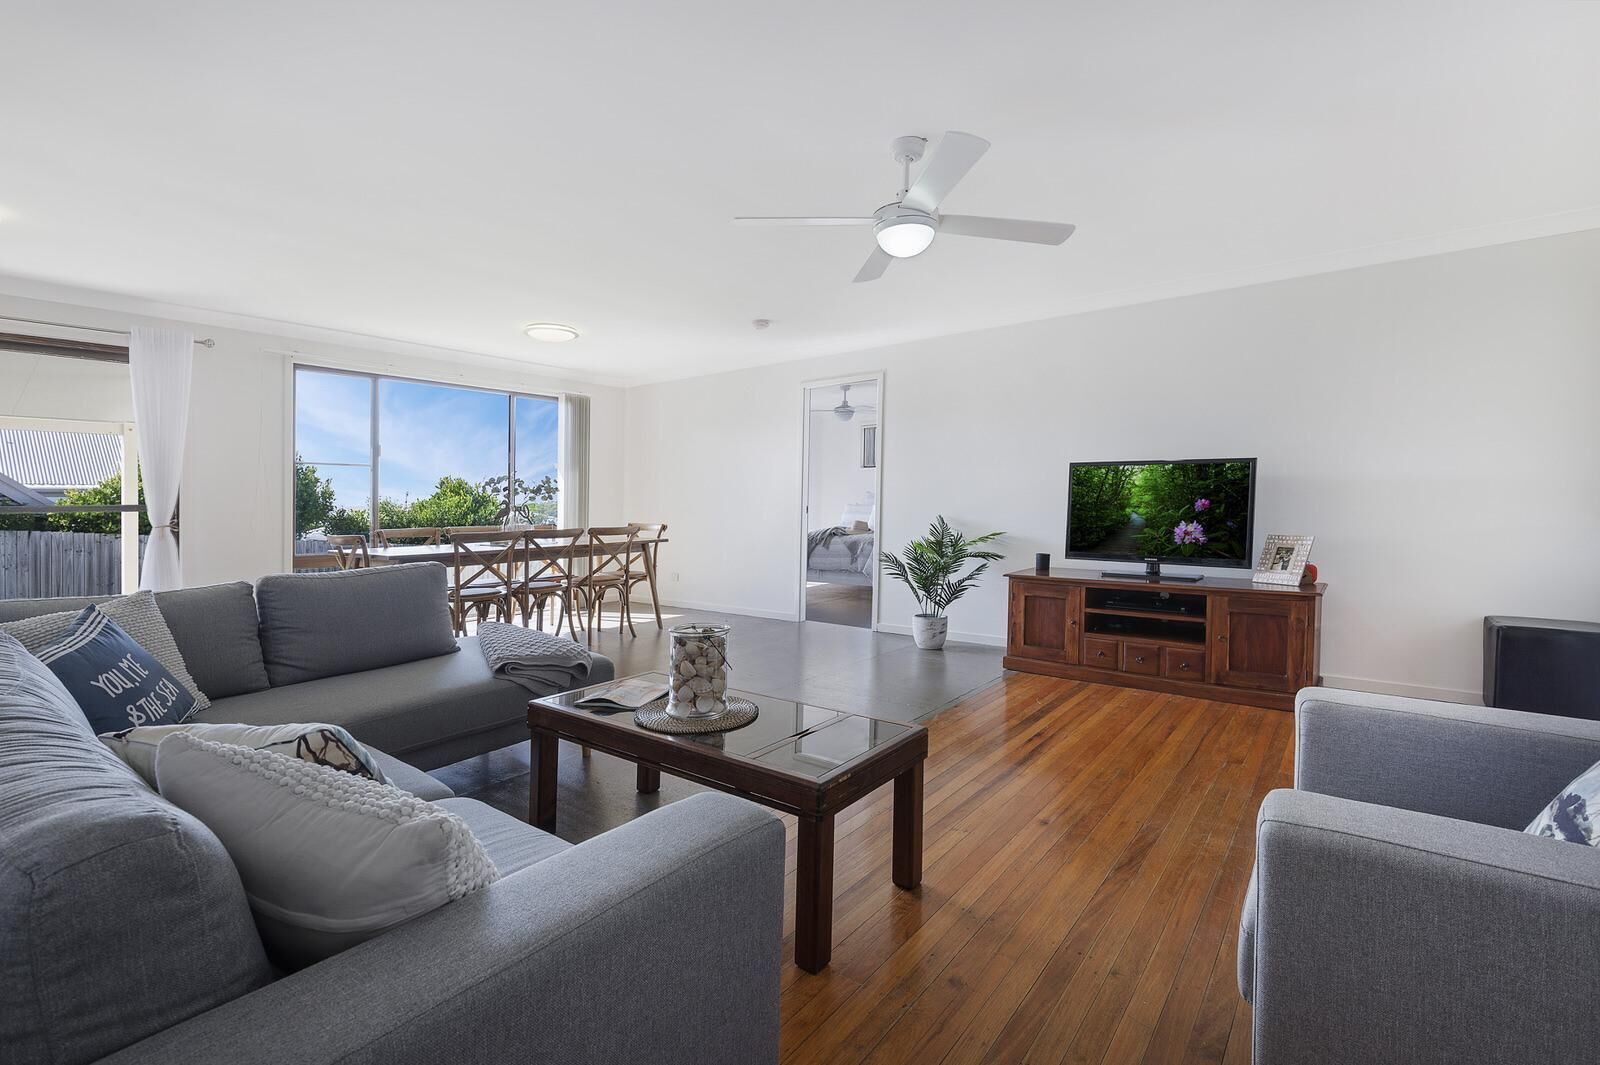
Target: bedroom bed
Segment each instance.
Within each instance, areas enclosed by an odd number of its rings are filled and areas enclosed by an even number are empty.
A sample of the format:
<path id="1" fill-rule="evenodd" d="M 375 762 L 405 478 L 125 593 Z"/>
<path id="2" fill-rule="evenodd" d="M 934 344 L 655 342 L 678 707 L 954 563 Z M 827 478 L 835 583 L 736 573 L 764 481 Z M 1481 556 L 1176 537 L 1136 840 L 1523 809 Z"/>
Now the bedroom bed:
<path id="1" fill-rule="evenodd" d="M 875 533 L 871 530 L 857 532 L 840 526 L 811 531 L 808 537 L 806 574 L 808 582 L 870 586 L 876 556 Z"/>

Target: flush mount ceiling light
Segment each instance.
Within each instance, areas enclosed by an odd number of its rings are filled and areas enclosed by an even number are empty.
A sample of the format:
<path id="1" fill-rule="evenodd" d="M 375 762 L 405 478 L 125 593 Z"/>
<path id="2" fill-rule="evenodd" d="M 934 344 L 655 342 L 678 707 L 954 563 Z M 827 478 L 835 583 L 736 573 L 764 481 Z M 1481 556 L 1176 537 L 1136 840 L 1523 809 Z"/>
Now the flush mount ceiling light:
<path id="1" fill-rule="evenodd" d="M 579 331 L 574 327 L 566 324 L 543 322 L 529 323 L 524 328 L 525 334 L 532 339 L 550 343 L 562 343 L 574 340 L 580 336 Z"/>

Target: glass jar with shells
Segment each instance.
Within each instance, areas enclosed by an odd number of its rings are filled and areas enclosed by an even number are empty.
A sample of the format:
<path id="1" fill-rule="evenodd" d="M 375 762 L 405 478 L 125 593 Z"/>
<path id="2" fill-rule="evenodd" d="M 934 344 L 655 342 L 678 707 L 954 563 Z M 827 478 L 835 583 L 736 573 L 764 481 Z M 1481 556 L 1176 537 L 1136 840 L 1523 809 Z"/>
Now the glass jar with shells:
<path id="1" fill-rule="evenodd" d="M 723 624 L 693 623 L 673 627 L 670 631 L 670 687 L 667 712 L 677 718 L 700 719 L 718 716 L 726 712 L 728 680 L 727 638 L 732 626 Z"/>

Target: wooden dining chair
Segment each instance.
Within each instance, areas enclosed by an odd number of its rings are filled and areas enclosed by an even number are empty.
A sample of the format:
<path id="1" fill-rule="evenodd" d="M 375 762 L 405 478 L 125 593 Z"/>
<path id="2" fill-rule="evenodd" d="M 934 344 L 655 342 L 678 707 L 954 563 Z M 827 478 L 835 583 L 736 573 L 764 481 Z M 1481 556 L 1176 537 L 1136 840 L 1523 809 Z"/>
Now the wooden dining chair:
<path id="1" fill-rule="evenodd" d="M 660 542 L 665 536 L 668 526 L 664 523 L 630 523 L 629 527 L 637 530 L 639 554 L 641 565 L 638 571 L 631 575 L 626 595 L 630 600 L 634 586 L 642 582 L 647 584 L 658 629 L 663 628 L 657 585 L 657 578 Z"/>
<path id="2" fill-rule="evenodd" d="M 544 606 L 553 599 L 559 606 L 554 632 L 559 635 L 564 617 L 572 637 L 576 641 L 577 626 L 574 596 L 579 541 L 586 531 L 582 528 L 559 529 L 539 528 L 527 533 L 527 560 L 525 565 L 521 603 L 525 626 L 531 613 L 539 629 L 544 630 Z"/>
<path id="3" fill-rule="evenodd" d="M 414 528 L 380 529 L 377 534 L 377 540 L 380 547 L 398 546 L 397 541 L 402 541 L 407 544 L 424 545 L 440 545 L 444 529 L 437 527 L 419 527 Z"/>
<path id="4" fill-rule="evenodd" d="M 510 530 L 498 525 L 482 525 L 478 526 L 450 527 L 443 529 L 444 538 L 453 542 L 456 536 L 463 536 L 478 538 L 497 535 L 512 532 L 518 532 L 522 530 Z"/>
<path id="5" fill-rule="evenodd" d="M 630 634 L 636 635 L 628 606 L 627 592 L 633 564 L 634 543 L 639 533 L 630 526 L 616 527 L 592 527 L 587 530 L 587 569 L 574 584 L 584 599 L 587 619 L 585 629 L 588 638 L 592 643 L 598 611 L 608 591 L 614 591 L 619 601 L 620 623 L 627 623 Z"/>
<path id="6" fill-rule="evenodd" d="M 333 549 L 340 570 L 370 568 L 371 562 L 366 538 L 359 534 L 335 534 L 326 536 L 326 540 Z"/>
<path id="7" fill-rule="evenodd" d="M 469 610 L 476 610 L 480 621 L 486 619 L 491 607 L 502 621 L 512 622 L 520 594 L 520 582 L 516 572 L 517 559 L 526 549 L 524 533 L 496 529 L 491 533 L 476 533 L 464 528 L 444 530 L 452 543 L 452 582 L 448 592 L 453 622 L 457 635 L 464 635 Z"/>

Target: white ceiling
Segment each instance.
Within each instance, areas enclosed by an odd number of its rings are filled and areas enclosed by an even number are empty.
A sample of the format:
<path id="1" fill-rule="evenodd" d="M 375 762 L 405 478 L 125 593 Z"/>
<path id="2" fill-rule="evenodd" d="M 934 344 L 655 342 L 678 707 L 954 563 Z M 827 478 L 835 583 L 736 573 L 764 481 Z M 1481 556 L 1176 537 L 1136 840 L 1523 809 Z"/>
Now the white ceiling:
<path id="1" fill-rule="evenodd" d="M 7 52 L 0 81 L 0 274 L 569 367 L 577 374 L 637 380 L 674 377 L 1050 316 L 1090 308 L 1600 224 L 1600 3 L 1062 3 L 567 3 L 72 3 L 2 0 Z M 735 214 L 864 214 L 891 198 L 899 182 L 886 145 L 894 134 L 936 135 L 950 127 L 982 134 L 995 146 L 944 205 L 951 211 L 1077 222 L 1079 232 L 1060 249 L 947 237 L 875 283 L 849 283 L 872 239 L 864 229 L 736 229 Z M 566 346 L 532 344 L 518 327 L 537 319 L 574 322 L 585 336 Z"/>

